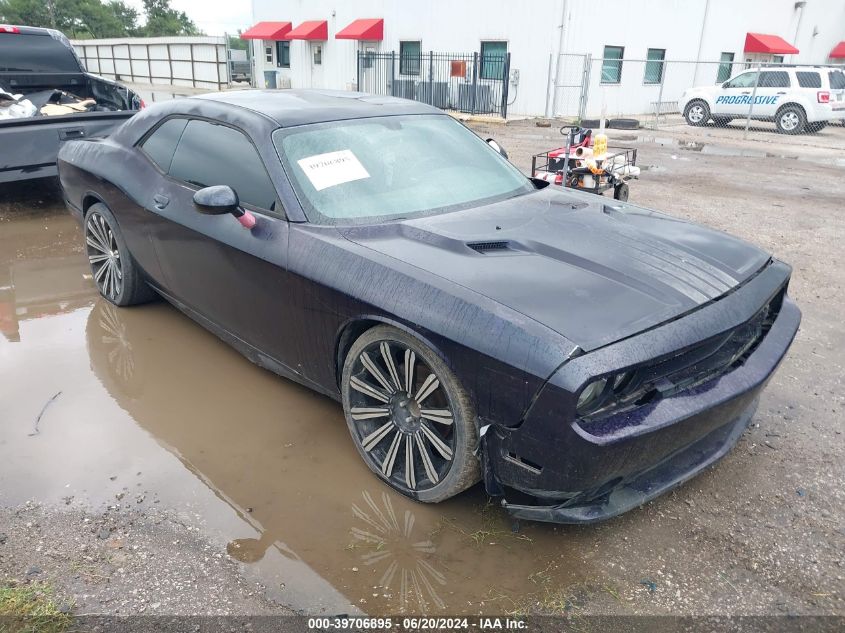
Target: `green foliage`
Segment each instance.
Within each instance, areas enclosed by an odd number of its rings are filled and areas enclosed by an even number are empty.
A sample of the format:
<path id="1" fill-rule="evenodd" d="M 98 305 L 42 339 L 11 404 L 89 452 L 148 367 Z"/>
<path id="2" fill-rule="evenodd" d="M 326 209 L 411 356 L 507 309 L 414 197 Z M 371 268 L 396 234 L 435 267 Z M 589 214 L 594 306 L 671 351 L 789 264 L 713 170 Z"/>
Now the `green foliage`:
<path id="1" fill-rule="evenodd" d="M 44 27 L 57 29 L 74 39 L 81 39 L 136 36 L 199 35 L 201 31 L 185 13 L 171 8 L 168 0 L 144 0 L 144 12 L 147 24 L 139 25 L 140 14 L 123 0 L 0 0 L 0 23 Z"/>
<path id="2" fill-rule="evenodd" d="M 24 633 L 64 633 L 72 623 L 72 617 L 69 613 L 70 608 L 62 608 L 56 603 L 52 590 L 48 585 L 41 583 L 18 585 L 14 583 L 0 584 L 0 629 Z"/>

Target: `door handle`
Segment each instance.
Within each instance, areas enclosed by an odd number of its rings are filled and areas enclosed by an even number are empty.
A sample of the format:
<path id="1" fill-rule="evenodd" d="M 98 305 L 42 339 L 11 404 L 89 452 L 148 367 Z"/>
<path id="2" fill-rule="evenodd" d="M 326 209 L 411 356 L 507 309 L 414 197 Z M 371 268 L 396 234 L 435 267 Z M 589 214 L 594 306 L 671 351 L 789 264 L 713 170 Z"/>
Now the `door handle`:
<path id="1" fill-rule="evenodd" d="M 60 141 L 64 141 L 82 138 L 85 136 L 85 132 L 83 128 L 80 127 L 76 128 L 65 128 L 58 130 L 58 136 Z"/>
<path id="2" fill-rule="evenodd" d="M 775 94 L 782 95 L 786 94 L 786 91 L 780 91 Z"/>
<path id="3" fill-rule="evenodd" d="M 156 194 L 153 198 L 155 208 L 162 210 L 169 204 L 169 198 L 165 196 L 160 194 Z"/>
<path id="4" fill-rule="evenodd" d="M 741 94 L 746 95 L 751 94 L 750 91 L 742 91 Z"/>

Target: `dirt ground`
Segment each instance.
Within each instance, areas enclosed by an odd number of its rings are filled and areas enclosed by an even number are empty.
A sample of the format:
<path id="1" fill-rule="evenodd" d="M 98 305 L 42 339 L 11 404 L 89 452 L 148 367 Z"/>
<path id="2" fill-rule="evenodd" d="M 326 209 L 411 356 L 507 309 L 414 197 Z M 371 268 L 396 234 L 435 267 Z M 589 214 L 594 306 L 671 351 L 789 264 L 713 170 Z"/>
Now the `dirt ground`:
<path id="1" fill-rule="evenodd" d="M 724 461 L 674 492 L 610 522 L 585 528 L 523 523 L 515 533 L 506 515 L 477 488 L 436 507 L 416 504 L 383 488 L 359 462 L 337 404 L 259 369 L 163 303 L 118 311 L 95 297 L 77 228 L 62 209 L 60 193 L 51 181 L 0 189 L 0 540 L 0 582 L 49 583 L 73 613 L 139 614 L 235 613 L 478 613 L 845 615 L 845 389 L 843 385 L 845 290 L 843 267 L 845 170 L 835 164 L 844 153 L 833 147 L 761 152 L 761 142 L 671 131 L 614 133 L 610 141 L 638 146 L 642 177 L 631 184 L 631 201 L 712 226 L 758 244 L 795 267 L 790 291 L 805 315 L 794 346 L 764 394 L 751 428 Z M 531 154 L 561 144 L 557 130 L 525 121 L 506 125 L 471 124 L 483 136 L 497 138 L 516 165 L 528 172 Z"/>

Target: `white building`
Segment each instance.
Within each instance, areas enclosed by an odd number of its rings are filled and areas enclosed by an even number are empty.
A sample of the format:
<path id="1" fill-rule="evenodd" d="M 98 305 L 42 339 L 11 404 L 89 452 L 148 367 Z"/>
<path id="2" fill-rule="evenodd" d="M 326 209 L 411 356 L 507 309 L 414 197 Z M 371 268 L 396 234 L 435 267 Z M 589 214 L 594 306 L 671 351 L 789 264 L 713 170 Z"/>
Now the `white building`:
<path id="1" fill-rule="evenodd" d="M 610 114 L 646 112 L 693 84 L 714 83 L 738 68 L 731 65 L 757 61 L 816 64 L 845 61 L 845 4 L 842 0 L 585 0 L 557 0 L 530 3 L 507 0 L 431 0 L 413 3 L 396 0 L 285 0 L 251 0 L 255 25 L 242 36 L 252 40 L 257 87 L 360 89 L 438 101 L 438 84 L 451 94 L 448 106 L 463 109 L 472 81 L 488 86 L 483 94 L 473 85 L 473 107 L 489 101 L 495 111 L 505 97 L 508 114 L 541 115 L 596 114 L 604 104 Z M 434 62 L 447 60 L 446 73 Z M 371 55 L 359 63 L 358 52 Z M 461 90 L 460 106 L 454 94 Z"/>

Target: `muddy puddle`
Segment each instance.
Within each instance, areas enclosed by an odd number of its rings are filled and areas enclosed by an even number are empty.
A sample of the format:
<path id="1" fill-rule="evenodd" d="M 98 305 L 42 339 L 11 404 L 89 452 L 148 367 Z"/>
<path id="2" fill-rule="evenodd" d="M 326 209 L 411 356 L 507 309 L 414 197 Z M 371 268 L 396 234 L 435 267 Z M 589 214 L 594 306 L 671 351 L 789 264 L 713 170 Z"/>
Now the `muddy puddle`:
<path id="1" fill-rule="evenodd" d="M 260 369 L 165 303 L 117 309 L 96 296 L 72 219 L 63 215 L 3 221 L 0 231 L 0 504 L 17 505 L 31 498 L 59 509 L 79 506 L 96 511 L 116 502 L 155 512 L 170 508 L 243 565 L 244 573 L 263 582 L 270 598 L 308 613 L 370 612 L 478 613 L 483 610 L 512 611 L 546 601 L 591 577 L 598 532 L 613 537 L 614 525 L 582 529 L 523 523 L 516 532 L 506 514 L 477 487 L 436 507 L 415 503 L 389 490 L 372 476 L 353 449 L 339 404 Z"/>

